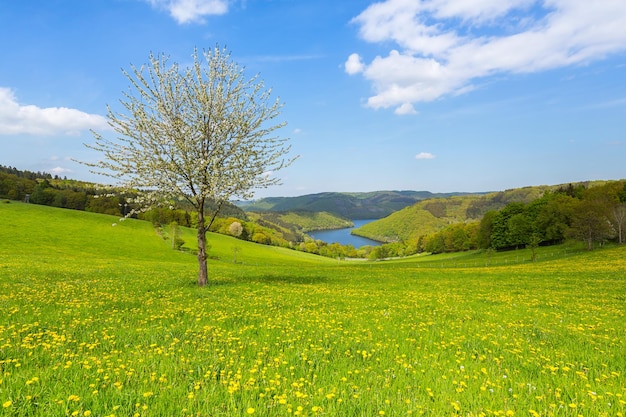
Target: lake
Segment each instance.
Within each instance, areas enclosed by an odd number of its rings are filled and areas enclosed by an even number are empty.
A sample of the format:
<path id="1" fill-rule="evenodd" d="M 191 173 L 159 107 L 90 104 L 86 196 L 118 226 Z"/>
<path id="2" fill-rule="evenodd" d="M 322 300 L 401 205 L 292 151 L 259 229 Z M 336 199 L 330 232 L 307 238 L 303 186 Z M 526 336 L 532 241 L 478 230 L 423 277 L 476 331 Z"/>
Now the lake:
<path id="1" fill-rule="evenodd" d="M 337 242 L 343 245 L 351 245 L 357 248 L 368 245 L 373 246 L 378 246 L 382 243 L 358 236 L 350 234 L 352 230 L 370 222 L 377 220 L 375 219 L 368 220 L 353 220 L 354 227 L 331 230 L 325 230 L 313 231 L 306 233 L 314 239 L 323 241 L 329 243 Z"/>

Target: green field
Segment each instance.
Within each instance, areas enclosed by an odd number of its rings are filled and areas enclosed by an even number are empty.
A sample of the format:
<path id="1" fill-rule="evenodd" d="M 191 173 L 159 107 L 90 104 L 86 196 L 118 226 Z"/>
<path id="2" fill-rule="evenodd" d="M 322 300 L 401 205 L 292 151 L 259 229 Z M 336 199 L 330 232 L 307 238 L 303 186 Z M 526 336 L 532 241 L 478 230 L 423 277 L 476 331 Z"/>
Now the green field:
<path id="1" fill-rule="evenodd" d="M 626 414 L 626 247 L 612 247 L 589 252 L 571 248 L 540 248 L 539 262 L 530 262 L 526 251 L 493 254 L 477 253 L 442 257 L 422 256 L 384 262 L 340 261 L 210 234 L 209 287 L 196 287 L 197 262 L 193 254 L 193 230 L 183 230 L 187 252 L 174 251 L 149 223 L 83 212 L 0 201 L 0 416 L 323 416 L 622 416 Z"/>

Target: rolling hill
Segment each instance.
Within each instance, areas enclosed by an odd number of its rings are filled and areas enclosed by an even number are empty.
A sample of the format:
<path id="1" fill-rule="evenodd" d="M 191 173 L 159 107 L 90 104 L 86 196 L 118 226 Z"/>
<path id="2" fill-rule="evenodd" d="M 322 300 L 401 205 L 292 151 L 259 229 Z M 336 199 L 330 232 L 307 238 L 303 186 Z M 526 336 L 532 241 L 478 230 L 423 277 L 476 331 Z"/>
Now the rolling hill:
<path id="1" fill-rule="evenodd" d="M 351 220 L 366 219 L 379 219 L 387 216 L 392 213 L 426 199 L 443 198 L 464 195 L 469 195 L 469 193 L 432 193 L 428 191 L 377 191 L 361 193 L 328 192 L 292 197 L 269 197 L 250 202 L 238 202 L 234 203 L 248 212 L 255 211 L 259 212 L 272 211 L 280 212 L 297 211 L 326 212 Z"/>

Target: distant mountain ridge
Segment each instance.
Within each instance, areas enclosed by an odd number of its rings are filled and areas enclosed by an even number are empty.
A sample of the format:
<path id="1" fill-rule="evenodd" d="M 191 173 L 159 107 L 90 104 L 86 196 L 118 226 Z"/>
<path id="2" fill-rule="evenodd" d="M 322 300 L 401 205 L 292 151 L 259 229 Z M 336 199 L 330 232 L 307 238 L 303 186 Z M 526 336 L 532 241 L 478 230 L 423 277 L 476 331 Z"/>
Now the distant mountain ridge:
<path id="1" fill-rule="evenodd" d="M 250 202 L 234 202 L 241 208 L 247 211 L 265 212 L 269 211 L 276 212 L 299 211 L 326 212 L 351 220 L 368 219 L 379 219 L 387 216 L 392 213 L 426 199 L 441 198 L 447 198 L 457 196 L 481 194 L 486 193 L 463 193 L 459 192 L 445 193 L 434 193 L 427 191 L 405 191 L 343 192 L 325 192 L 294 197 L 269 197 Z"/>

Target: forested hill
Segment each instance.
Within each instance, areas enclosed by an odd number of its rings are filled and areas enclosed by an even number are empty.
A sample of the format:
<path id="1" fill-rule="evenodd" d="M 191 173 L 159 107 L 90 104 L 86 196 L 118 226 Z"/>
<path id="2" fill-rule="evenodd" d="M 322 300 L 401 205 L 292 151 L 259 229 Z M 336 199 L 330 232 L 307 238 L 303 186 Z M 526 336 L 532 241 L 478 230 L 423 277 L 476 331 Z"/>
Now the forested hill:
<path id="1" fill-rule="evenodd" d="M 521 203 L 528 204 L 542 197 L 546 192 L 559 190 L 572 195 L 587 188 L 604 185 L 608 181 L 589 181 L 571 184 L 531 186 L 480 195 L 456 196 L 444 199 L 430 199 L 421 201 L 396 212 L 387 217 L 365 225 L 353 231 L 353 234 L 384 242 L 404 242 L 410 245 L 415 245 L 420 237 L 435 233 L 452 224 L 460 224 L 479 221 L 486 212 L 499 210 L 511 203 Z"/>
<path id="2" fill-rule="evenodd" d="M 264 198 L 251 202 L 238 202 L 237 205 L 247 211 L 255 211 L 260 212 L 264 211 L 281 212 L 296 211 L 327 212 L 348 219 L 379 219 L 387 216 L 392 213 L 426 199 L 443 198 L 469 194 L 467 193 L 433 193 L 426 191 L 376 191 L 363 193 L 329 192 L 292 197 L 272 197 Z"/>

